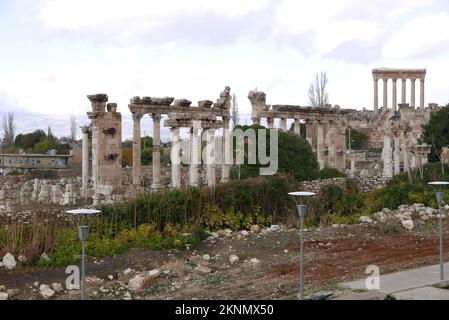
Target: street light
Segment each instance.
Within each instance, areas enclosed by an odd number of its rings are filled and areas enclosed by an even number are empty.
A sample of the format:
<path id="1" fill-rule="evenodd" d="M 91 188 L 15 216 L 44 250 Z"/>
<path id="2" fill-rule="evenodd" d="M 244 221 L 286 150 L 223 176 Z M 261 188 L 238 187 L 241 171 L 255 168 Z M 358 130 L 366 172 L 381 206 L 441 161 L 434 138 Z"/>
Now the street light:
<path id="1" fill-rule="evenodd" d="M 307 211 L 307 205 L 304 204 L 303 200 L 307 197 L 314 196 L 316 193 L 308 192 L 292 192 L 288 194 L 293 197 L 295 201 L 299 217 L 300 217 L 300 300 L 304 300 L 304 255 L 303 250 L 304 236 L 303 231 L 304 217 Z"/>
<path id="2" fill-rule="evenodd" d="M 82 244 L 82 257 L 81 278 L 81 300 L 85 300 L 85 243 L 88 238 L 89 230 L 89 226 L 85 224 L 85 217 L 96 214 L 101 212 L 100 210 L 90 209 L 77 209 L 73 210 L 69 210 L 65 212 L 72 215 L 76 217 L 81 217 L 81 222 L 78 222 L 78 235 L 80 240 Z"/>
<path id="3" fill-rule="evenodd" d="M 443 281 L 444 279 L 444 258 L 443 241 L 442 218 L 442 211 L 441 213 L 442 204 L 444 201 L 444 195 L 443 193 L 444 189 L 448 187 L 449 183 L 449 182 L 443 181 L 437 181 L 433 182 L 429 182 L 428 184 L 432 186 L 434 189 L 436 194 L 436 198 L 438 203 L 439 209 L 439 230 L 440 252 L 440 280 Z"/>

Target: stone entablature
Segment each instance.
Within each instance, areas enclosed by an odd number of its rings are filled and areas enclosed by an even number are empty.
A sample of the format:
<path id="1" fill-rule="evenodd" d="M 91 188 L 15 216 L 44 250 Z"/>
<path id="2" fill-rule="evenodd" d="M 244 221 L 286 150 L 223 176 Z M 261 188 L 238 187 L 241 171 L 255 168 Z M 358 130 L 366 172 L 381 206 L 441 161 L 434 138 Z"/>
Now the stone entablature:
<path id="1" fill-rule="evenodd" d="M 254 123 L 260 124 L 261 118 L 267 118 L 267 128 L 274 128 L 275 119 L 280 118 L 280 129 L 287 132 L 287 119 L 294 119 L 294 132 L 299 135 L 301 121 L 305 122 L 306 126 L 306 138 L 317 154 L 317 159 L 321 169 L 327 166 L 339 169 L 344 172 L 346 167 L 346 139 L 347 115 L 357 111 L 353 110 L 325 107 L 316 108 L 287 105 L 277 105 L 271 106 L 266 104 L 266 93 L 258 91 L 250 91 L 248 97 L 252 106 L 252 119 Z"/>
<path id="2" fill-rule="evenodd" d="M 426 69 L 398 69 L 381 68 L 377 69 L 373 69 L 372 72 L 374 84 L 374 110 L 376 114 L 379 108 L 378 103 L 378 80 L 383 80 L 383 108 L 386 109 L 389 107 L 388 102 L 388 81 L 391 80 L 393 85 L 392 90 L 392 104 L 391 104 L 393 111 L 397 111 L 398 104 L 397 101 L 397 80 L 401 80 L 402 84 L 401 99 L 402 105 L 406 104 L 406 81 L 410 80 L 410 106 L 414 108 L 415 106 L 415 82 L 418 78 L 420 81 L 420 104 L 419 106 L 422 110 L 425 106 L 424 96 Z"/>
<path id="3" fill-rule="evenodd" d="M 133 97 L 130 101 L 129 108 L 133 116 L 133 185 L 138 189 L 141 185 L 141 130 L 141 118 L 148 113 L 153 118 L 153 171 L 152 169 L 153 181 L 151 187 L 155 190 L 162 188 L 160 156 L 160 121 L 162 116 L 166 116 L 169 118 L 164 121 L 164 126 L 170 128 L 172 145 L 180 143 L 179 128 L 190 128 L 190 135 L 191 147 L 200 145 L 201 141 L 198 141 L 200 130 L 208 129 L 209 132 L 214 129 L 224 129 L 225 134 L 228 134 L 225 129 L 229 129 L 231 96 L 229 87 L 225 87 L 224 91 L 220 93 L 220 98 L 214 103 L 209 100 L 198 101 L 198 106 L 191 106 L 192 101 L 185 99 L 176 99 L 172 97 L 157 98 L 151 97 Z M 181 167 L 179 163 L 180 153 L 171 155 L 176 158 L 171 166 L 171 188 L 179 188 L 181 185 Z M 191 159 L 189 167 L 189 182 L 191 186 L 199 186 L 198 173 L 198 160 L 192 159 L 195 153 L 191 151 Z M 210 187 L 215 185 L 216 177 L 214 165 L 207 165 L 207 182 Z M 229 177 L 229 164 L 222 164 L 222 182 L 228 181 Z"/>

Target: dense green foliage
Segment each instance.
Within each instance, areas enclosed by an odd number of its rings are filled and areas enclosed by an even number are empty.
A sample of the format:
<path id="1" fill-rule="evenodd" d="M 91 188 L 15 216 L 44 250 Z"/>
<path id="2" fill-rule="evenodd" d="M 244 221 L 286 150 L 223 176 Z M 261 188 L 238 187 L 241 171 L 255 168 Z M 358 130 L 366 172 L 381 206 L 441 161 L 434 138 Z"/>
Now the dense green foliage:
<path id="1" fill-rule="evenodd" d="M 152 162 L 153 142 L 153 138 L 149 136 L 141 137 L 141 164 L 148 167 Z M 133 140 L 129 140 L 129 139 L 122 142 L 122 166 L 124 167 L 128 166 L 132 166 L 132 160 Z"/>
<path id="2" fill-rule="evenodd" d="M 423 126 L 423 132 L 421 138 L 421 142 L 426 143 L 432 146 L 431 154 L 429 156 L 429 161 L 439 161 L 438 157 L 436 152 L 441 153 L 441 147 L 449 145 L 449 104 L 442 108 L 436 112 L 431 113 L 430 119 L 428 123 Z"/>
<path id="3" fill-rule="evenodd" d="M 328 179 L 333 178 L 346 177 L 346 174 L 343 173 L 337 169 L 333 168 L 330 168 L 326 167 L 319 171 L 318 178 L 321 179 Z"/>
<path id="4" fill-rule="evenodd" d="M 55 149 L 58 154 L 68 154 L 70 150 L 70 146 L 66 143 L 62 143 L 59 139 L 54 136 L 49 127 L 48 133 L 46 133 L 42 130 L 37 130 L 33 132 L 25 134 L 18 134 L 15 139 L 14 146 L 17 150 L 21 149 L 28 153 L 44 154 L 50 150 Z"/>
<path id="5" fill-rule="evenodd" d="M 316 179 L 318 176 L 318 165 L 316 157 L 307 141 L 302 137 L 290 132 L 279 132 L 278 139 L 278 173 L 290 175 L 299 181 L 303 181 Z M 254 177 L 259 176 L 262 165 L 258 162 L 255 164 L 248 164 L 248 147 L 245 147 L 245 164 L 240 165 L 240 178 L 245 179 L 249 177 Z M 266 146 L 267 148 L 266 154 L 269 155 L 270 149 L 269 140 L 270 130 L 258 125 L 253 125 L 251 126 L 238 126 L 234 129 L 242 129 L 244 132 L 249 129 L 260 130 L 266 130 L 267 142 Z M 231 176 L 234 179 L 238 177 L 238 167 L 232 171 Z M 256 151 L 258 146 L 257 140 L 258 136 L 256 133 L 256 141 L 254 142 L 246 140 L 246 145 L 252 143 L 256 143 Z M 234 140 L 234 151 L 237 143 Z"/>
<path id="6" fill-rule="evenodd" d="M 353 129 L 347 129 L 346 132 L 347 145 L 349 149 L 349 145 L 350 146 L 352 150 L 364 150 L 368 149 L 368 145 L 369 139 L 368 135 L 360 131 Z"/>

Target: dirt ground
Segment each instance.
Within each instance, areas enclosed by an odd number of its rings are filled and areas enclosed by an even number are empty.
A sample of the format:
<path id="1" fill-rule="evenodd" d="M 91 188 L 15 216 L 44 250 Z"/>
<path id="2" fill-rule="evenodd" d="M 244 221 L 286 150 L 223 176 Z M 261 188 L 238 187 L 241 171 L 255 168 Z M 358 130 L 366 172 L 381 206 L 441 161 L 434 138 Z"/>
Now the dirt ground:
<path id="1" fill-rule="evenodd" d="M 299 275 L 299 240 L 298 231 L 289 228 L 266 234 L 252 234 L 239 240 L 236 232 L 230 237 L 223 237 L 202 243 L 194 249 L 182 251 L 169 250 L 163 251 L 152 251 L 145 249 L 133 249 L 122 255 L 89 261 L 87 268 L 87 276 L 100 278 L 88 282 L 88 294 L 91 299 L 189 299 L 295 299 L 298 291 Z M 416 230 L 397 233 L 383 234 L 376 226 L 356 225 L 308 230 L 305 234 L 305 279 L 306 295 L 313 295 L 319 292 L 333 292 L 338 295 L 337 283 L 367 277 L 365 270 L 368 265 L 377 265 L 380 269 L 381 274 L 438 263 L 438 240 L 436 224 L 420 225 Z M 51 269 L 33 267 L 9 271 L 2 269 L 0 273 L 0 284 L 10 289 L 20 289 L 20 293 L 11 299 L 42 299 L 38 288 L 32 284 L 37 282 L 49 285 L 54 282 L 65 283 L 65 268 Z M 146 289 L 136 292 L 129 292 L 123 279 L 123 271 L 129 267 L 137 271 L 159 269 L 163 271 L 160 276 L 144 284 Z M 79 299 L 79 291 L 63 291 L 51 299 Z M 198 263 L 212 269 L 211 273 L 202 274 L 193 270 Z M 445 226 L 445 246 L 449 248 L 449 228 Z M 228 257 L 232 254 L 237 255 L 240 259 L 237 263 L 231 264 Z M 208 254 L 211 258 L 208 262 L 202 259 L 203 254 Z M 254 258 L 260 259 L 260 263 L 249 262 Z M 200 256 L 195 263 L 191 257 L 195 255 Z M 449 258 L 449 253 L 446 249 L 446 262 Z"/>

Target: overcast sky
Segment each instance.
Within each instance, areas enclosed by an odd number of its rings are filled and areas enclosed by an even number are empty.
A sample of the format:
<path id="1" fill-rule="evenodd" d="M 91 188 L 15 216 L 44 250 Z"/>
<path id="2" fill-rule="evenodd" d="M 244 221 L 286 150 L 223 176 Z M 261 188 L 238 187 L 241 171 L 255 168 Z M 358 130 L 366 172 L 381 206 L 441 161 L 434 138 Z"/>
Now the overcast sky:
<path id="1" fill-rule="evenodd" d="M 0 0 L 0 111 L 25 110 L 43 114 L 43 119 L 75 114 L 81 123 L 87 121 L 84 114 L 90 109 L 86 94 L 107 93 L 110 101 L 116 102 L 124 117 L 129 117 L 128 101 L 133 96 L 172 96 L 176 98 L 186 98 L 194 102 L 205 99 L 215 100 L 227 84 L 237 95 L 241 111 L 248 113 L 251 108 L 246 94 L 255 87 L 267 93 L 268 104 L 292 104 L 307 105 L 307 89 L 316 72 L 323 70 L 328 73 L 330 102 L 348 108 L 372 108 L 373 92 L 371 69 L 378 67 L 427 68 L 426 102 L 449 103 L 448 77 L 449 55 L 449 2 L 433 0 L 319 0 L 309 1 L 287 0 L 166 0 L 162 1 L 142 0 Z M 69 130 L 65 125 L 58 130 Z M 131 133 L 125 130 L 125 136 Z"/>

